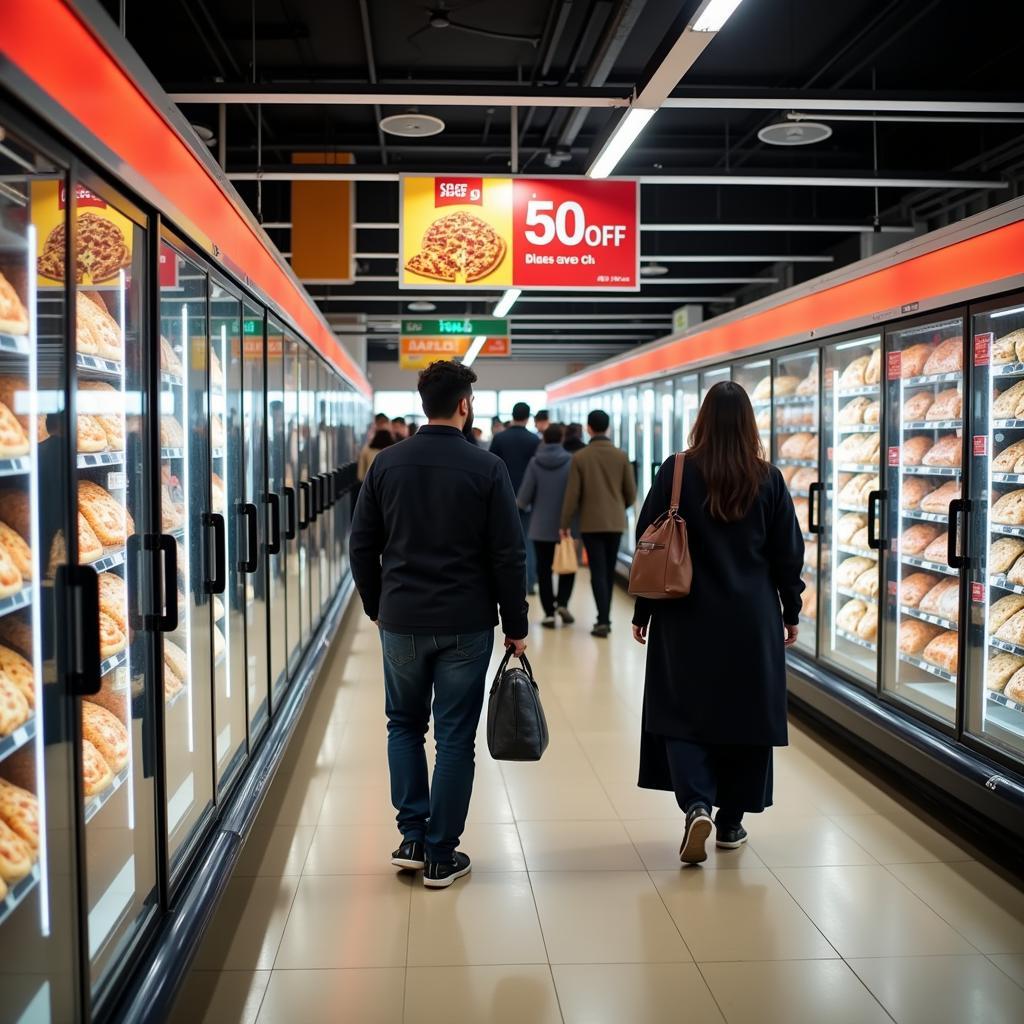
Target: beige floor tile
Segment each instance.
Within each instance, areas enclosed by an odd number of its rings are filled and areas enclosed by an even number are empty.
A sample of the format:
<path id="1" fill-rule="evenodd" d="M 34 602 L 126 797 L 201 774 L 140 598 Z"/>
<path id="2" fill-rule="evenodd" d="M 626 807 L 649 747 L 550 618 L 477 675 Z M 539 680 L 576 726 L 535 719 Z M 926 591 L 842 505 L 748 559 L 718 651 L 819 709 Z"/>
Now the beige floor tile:
<path id="1" fill-rule="evenodd" d="M 983 956 L 952 956 L 948 957 L 885 957 L 850 960 L 851 967 L 899 1024 L 1019 1024 L 1024 1018 L 1024 991 Z"/>
<path id="2" fill-rule="evenodd" d="M 420 885 L 413 885 L 409 928 L 408 963 L 415 966 L 446 965 L 451 966 L 546 962 L 546 955 L 528 875 L 524 873 L 480 872 L 458 881 L 448 890 L 429 890 Z"/>
<path id="3" fill-rule="evenodd" d="M 679 869 L 673 872 L 653 872 L 652 877 L 696 961 L 742 961 L 835 958 L 838 954 L 790 896 L 772 872 L 763 868 L 743 867 L 727 871 L 705 871 L 700 868 Z"/>
<path id="4" fill-rule="evenodd" d="M 595 872 L 577 871 L 573 872 L 540 872 L 531 876 L 549 958 L 552 963 L 639 963 L 688 962 L 692 959 L 648 874 L 640 871 Z"/>
<path id="5" fill-rule="evenodd" d="M 688 963 L 666 964 L 609 964 L 559 965 L 552 968 L 565 1024 L 621 1024 L 628 1021 L 637 1024 L 722 1024 L 724 1020 L 697 967 Z"/>
<path id="6" fill-rule="evenodd" d="M 634 782 L 631 784 L 607 785 L 607 792 L 618 817 L 624 820 L 647 819 L 660 818 L 673 820 L 682 825 L 684 818 L 673 793 L 639 788 Z"/>
<path id="7" fill-rule="evenodd" d="M 201 1024 L 254 1024 L 271 975 L 270 970 L 252 971 L 209 971 L 195 970 L 190 973 L 172 1009 L 169 1020 Z"/>
<path id="8" fill-rule="evenodd" d="M 260 823 L 267 826 L 292 825 L 313 825 L 317 823 L 327 790 L 329 776 L 325 774 L 312 778 L 300 779 L 294 778 L 290 782 L 279 785 L 276 781 L 260 813 Z"/>
<path id="9" fill-rule="evenodd" d="M 834 816 L 832 820 L 878 861 L 884 864 L 910 863 L 936 861 L 946 862 L 971 860 L 973 855 L 950 834 L 943 834 L 911 814 L 904 814 L 895 820 L 883 815 Z"/>
<path id="10" fill-rule="evenodd" d="M 556 870 L 639 870 L 644 867 L 625 828 L 617 821 L 523 821 L 517 824 L 528 868 L 531 872 Z"/>
<path id="11" fill-rule="evenodd" d="M 195 968 L 208 970 L 256 970 L 272 968 L 299 881 L 296 876 L 236 877 L 229 882 L 214 919 L 197 953 Z"/>
<path id="12" fill-rule="evenodd" d="M 526 870 L 526 863 L 517 829 L 515 824 L 469 821 L 458 847 L 471 857 L 474 873 L 489 872 L 520 872 Z"/>
<path id="13" fill-rule="evenodd" d="M 951 864 L 915 864 L 893 865 L 890 870 L 938 914 L 983 953 L 1024 953 L 1024 891 L 1004 880 L 984 865 L 976 861 Z"/>
<path id="14" fill-rule="evenodd" d="M 997 954 L 989 957 L 999 968 L 1016 982 L 1019 986 L 1024 987 L 1024 954 L 1011 955 L 1001 954 Z"/>
<path id="15" fill-rule="evenodd" d="M 700 965 L 703 976 L 730 1024 L 870 1024 L 890 1024 L 890 1018 L 847 965 L 839 960 L 804 960 L 799 961 L 731 963 L 712 963 Z"/>
<path id="16" fill-rule="evenodd" d="M 561 1024 L 558 1002 L 548 965 L 519 965 L 484 966 L 410 967 L 406 979 L 406 1003 L 405 1024 L 534 1024 Z"/>
<path id="17" fill-rule="evenodd" d="M 396 812 L 392 806 L 389 787 L 383 786 L 332 786 L 326 790 L 317 824 L 324 825 L 394 825 Z"/>
<path id="18" fill-rule="evenodd" d="M 492 784 L 475 785 L 466 822 L 475 823 L 513 823 L 515 819 L 509 797 L 503 783 L 490 783 Z"/>
<path id="19" fill-rule="evenodd" d="M 404 968 L 365 968 L 328 970 L 274 970 L 258 1019 L 258 1024 L 338 1024 L 350 1021 L 355 1024 L 403 1024 Z"/>
<path id="20" fill-rule="evenodd" d="M 276 970 L 353 967 L 386 967 L 405 965 L 409 915 L 410 883 L 397 877 L 370 875 L 306 875 L 301 878 L 274 965 Z"/>
<path id="21" fill-rule="evenodd" d="M 274 875 L 297 875 L 301 873 L 316 828 L 312 825 L 290 825 L 274 826 L 269 828 L 256 825 L 247 840 L 235 870 L 235 876 Z"/>
<path id="22" fill-rule="evenodd" d="M 390 862 L 390 855 L 402 840 L 393 822 L 389 825 L 321 825 L 316 828 L 303 873 L 309 875 L 394 875 L 398 871 Z"/>
<path id="23" fill-rule="evenodd" d="M 634 821 L 624 821 L 623 824 L 631 838 L 644 865 L 650 871 L 671 871 L 680 869 L 679 851 L 683 832 L 682 822 L 668 819 L 646 819 Z M 707 844 L 708 859 L 702 865 L 702 870 L 748 867 L 762 867 L 763 863 L 749 844 L 734 850 L 716 849 L 713 840 Z"/>
<path id="24" fill-rule="evenodd" d="M 754 824 L 753 819 L 746 824 L 750 832 L 749 843 L 760 859 L 769 867 L 862 864 L 876 863 L 873 857 L 827 816 L 793 817 L 780 816 L 765 818 Z"/>
<path id="25" fill-rule="evenodd" d="M 557 820 L 614 820 L 617 815 L 603 789 L 596 779 L 590 782 L 522 783 L 509 783 L 508 796 L 517 821 Z"/>
<path id="26" fill-rule="evenodd" d="M 883 866 L 827 866 L 819 867 L 774 869 L 778 878 L 843 957 L 874 956 L 962 954 L 975 952 L 974 948 Z"/>

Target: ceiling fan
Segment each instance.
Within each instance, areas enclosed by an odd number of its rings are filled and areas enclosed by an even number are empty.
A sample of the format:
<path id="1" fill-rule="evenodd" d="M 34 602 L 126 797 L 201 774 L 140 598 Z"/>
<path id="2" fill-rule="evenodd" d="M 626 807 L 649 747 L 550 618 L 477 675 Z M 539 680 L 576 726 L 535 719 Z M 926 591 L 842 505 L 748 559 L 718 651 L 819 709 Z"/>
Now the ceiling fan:
<path id="1" fill-rule="evenodd" d="M 483 0 L 473 0 L 453 10 L 442 0 L 437 6 L 424 8 L 428 13 L 427 23 L 407 37 L 410 42 L 433 29 L 441 30 L 450 29 L 469 34 L 505 41 L 523 43 L 535 48 L 539 45 L 540 38 L 498 31 L 470 25 L 454 20 L 451 16 L 476 5 Z"/>

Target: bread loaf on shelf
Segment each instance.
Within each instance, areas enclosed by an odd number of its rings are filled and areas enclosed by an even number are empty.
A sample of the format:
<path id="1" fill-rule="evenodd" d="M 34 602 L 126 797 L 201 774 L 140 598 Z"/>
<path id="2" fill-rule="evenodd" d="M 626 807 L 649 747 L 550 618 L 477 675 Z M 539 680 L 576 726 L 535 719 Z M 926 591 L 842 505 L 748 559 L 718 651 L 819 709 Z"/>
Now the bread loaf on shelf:
<path id="1" fill-rule="evenodd" d="M 993 365 L 1003 365 L 1017 361 L 1016 348 L 1016 343 L 1024 340 L 1024 329 L 1020 329 L 996 339 L 992 344 L 991 359 Z"/>
<path id="2" fill-rule="evenodd" d="M 941 532 L 925 549 L 921 556 L 924 560 L 940 564 L 946 564 L 948 556 L 949 535 L 948 532 Z"/>
<path id="3" fill-rule="evenodd" d="M 915 510 L 922 507 L 922 503 L 933 491 L 931 483 L 926 477 L 913 475 L 904 477 L 901 488 L 901 505 L 904 510 Z"/>
<path id="4" fill-rule="evenodd" d="M 1021 555 L 1024 555 L 1024 540 L 1016 537 L 1004 536 L 994 540 L 989 549 L 988 570 L 993 573 L 1006 573 Z"/>
<path id="5" fill-rule="evenodd" d="M 995 651 L 990 654 L 987 662 L 985 684 L 987 690 L 994 692 L 1002 692 L 1010 678 L 1024 667 L 1024 658 L 1005 651 Z"/>
<path id="6" fill-rule="evenodd" d="M 918 391 L 905 401 L 901 413 L 902 423 L 909 423 L 923 421 L 935 399 L 933 393 L 929 391 Z"/>
<path id="7" fill-rule="evenodd" d="M 934 514 L 948 514 L 949 506 L 952 501 L 960 499 L 961 495 L 961 487 L 960 482 L 955 480 L 947 482 L 928 494 L 919 504 L 922 511 Z"/>
<path id="8" fill-rule="evenodd" d="M 865 384 L 869 385 L 878 384 L 881 376 L 881 351 L 879 347 L 872 350 L 872 351 L 864 373 L 864 378 Z"/>
<path id="9" fill-rule="evenodd" d="M 856 598 L 845 603 L 836 616 L 836 626 L 846 632 L 855 633 L 862 618 L 869 608 L 865 603 Z"/>
<path id="10" fill-rule="evenodd" d="M 962 438 L 955 434 L 950 434 L 940 438 L 927 452 L 923 457 L 922 464 L 931 467 L 960 467 L 962 460 Z"/>
<path id="11" fill-rule="evenodd" d="M 962 370 L 963 341 L 959 338 L 945 340 L 932 352 L 924 366 L 923 375 L 931 375 L 956 372 Z"/>
<path id="12" fill-rule="evenodd" d="M 917 556 L 922 554 L 940 533 L 939 528 L 931 523 L 916 523 L 903 531 L 899 541 L 899 552 L 906 555 Z"/>
<path id="13" fill-rule="evenodd" d="M 951 631 L 946 631 L 933 639 L 927 644 L 922 653 L 923 660 L 939 667 L 952 674 L 956 674 L 958 666 L 958 633 Z"/>
<path id="14" fill-rule="evenodd" d="M 1003 525 L 1019 525 L 1024 524 L 1024 489 L 1018 489 L 1002 495 L 992 506 L 990 514 L 992 522 Z"/>
<path id="15" fill-rule="evenodd" d="M 924 372 L 925 367 L 933 351 L 932 345 L 920 343 L 910 346 L 901 352 L 901 377 L 905 379 L 921 376 Z"/>
<path id="16" fill-rule="evenodd" d="M 880 421 L 880 400 L 874 400 L 864 409 L 863 422 L 868 425 L 878 424 Z"/>
<path id="17" fill-rule="evenodd" d="M 950 389 L 939 393 L 929 408 L 925 418 L 928 421 L 951 420 L 959 420 L 962 415 L 962 395 L 958 389 Z"/>
<path id="18" fill-rule="evenodd" d="M 865 379 L 865 373 L 870 360 L 870 356 L 862 356 L 853 360 L 843 371 L 840 377 L 838 387 L 842 390 L 863 386 L 867 383 Z"/>
<path id="19" fill-rule="evenodd" d="M 850 588 L 866 572 L 870 570 L 878 571 L 874 559 L 860 556 L 847 557 L 835 570 L 837 584 L 845 588 Z"/>
<path id="20" fill-rule="evenodd" d="M 837 423 L 841 426 L 853 426 L 862 424 L 864 411 L 871 403 L 870 399 L 865 396 L 856 396 L 846 402 L 837 415 Z"/>
<path id="21" fill-rule="evenodd" d="M 930 573 L 922 572 L 915 572 L 903 578 L 900 582 L 899 596 L 901 605 L 912 608 L 917 608 L 923 600 L 940 581 L 940 577 Z"/>
<path id="22" fill-rule="evenodd" d="M 1006 420 L 1018 418 L 1018 413 L 1024 400 L 1024 379 L 1012 385 L 1009 389 L 995 394 L 992 406 L 992 418 L 996 420 Z"/>
<path id="23" fill-rule="evenodd" d="M 900 620 L 899 631 L 899 649 L 902 653 L 914 656 L 919 655 L 936 636 L 944 632 L 940 627 L 909 617 L 905 617 Z"/>
<path id="24" fill-rule="evenodd" d="M 901 451 L 901 460 L 903 465 L 912 466 L 920 466 L 924 458 L 933 445 L 932 437 L 921 435 L 914 435 L 904 441 Z"/>

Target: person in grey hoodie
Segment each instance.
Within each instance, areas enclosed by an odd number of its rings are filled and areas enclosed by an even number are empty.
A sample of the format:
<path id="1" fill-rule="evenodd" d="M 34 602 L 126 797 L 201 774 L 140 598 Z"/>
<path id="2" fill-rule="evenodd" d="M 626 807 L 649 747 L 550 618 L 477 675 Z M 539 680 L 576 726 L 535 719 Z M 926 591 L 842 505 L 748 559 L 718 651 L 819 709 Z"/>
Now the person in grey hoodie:
<path id="1" fill-rule="evenodd" d="M 526 469 L 517 498 L 520 510 L 532 510 L 528 535 L 536 554 L 539 591 L 544 614 L 542 625 L 550 629 L 555 628 L 559 617 L 566 626 L 575 622 L 567 607 L 575 582 L 575 575 L 559 575 L 557 598 L 554 591 L 552 567 L 556 548 L 560 538 L 560 517 L 572 459 L 571 455 L 562 445 L 564 429 L 560 424 L 551 424 L 543 431 L 543 440 Z"/>

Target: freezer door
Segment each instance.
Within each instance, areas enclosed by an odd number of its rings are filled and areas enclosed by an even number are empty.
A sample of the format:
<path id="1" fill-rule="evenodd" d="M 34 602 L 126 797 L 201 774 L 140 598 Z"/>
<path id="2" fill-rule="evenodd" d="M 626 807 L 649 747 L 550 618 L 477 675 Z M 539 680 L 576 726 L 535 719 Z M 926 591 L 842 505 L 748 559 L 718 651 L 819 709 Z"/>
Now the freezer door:
<path id="1" fill-rule="evenodd" d="M 643 420 L 641 414 L 641 400 L 639 390 L 634 387 L 625 389 L 623 393 L 624 431 L 622 446 L 626 451 L 637 483 L 637 498 L 635 504 L 627 510 L 627 528 L 622 538 L 621 549 L 624 553 L 631 555 L 635 547 L 635 535 L 636 523 L 646 494 L 639 489 L 643 478 L 640 462 L 643 440 Z"/>
<path id="2" fill-rule="evenodd" d="M 305 496 L 302 490 L 301 458 L 302 448 L 299 406 L 300 386 L 300 372 L 299 343 L 293 335 L 286 333 L 284 371 L 284 408 L 286 439 L 284 471 L 285 475 L 284 540 L 288 616 L 286 622 L 288 675 L 290 679 L 297 667 L 302 647 L 303 615 L 309 615 L 300 596 L 304 577 L 304 561 L 302 521 L 304 516 Z"/>
<path id="3" fill-rule="evenodd" d="M 159 414 L 161 532 L 176 549 L 177 576 L 167 593 L 177 601 L 176 628 L 163 634 L 161 667 L 164 702 L 164 745 L 168 862 L 176 875 L 213 804 L 214 784 L 211 751 L 214 745 L 212 692 L 210 684 L 212 649 L 212 607 L 222 604 L 222 594 L 213 592 L 213 573 L 206 559 L 210 484 L 208 374 L 208 280 L 205 270 L 168 244 L 161 245 L 160 318 L 160 361 Z M 223 433 L 222 419 L 215 429 Z M 215 435 L 222 447 L 223 436 Z"/>
<path id="4" fill-rule="evenodd" d="M 880 479 L 882 451 L 881 336 L 873 333 L 838 340 L 825 349 L 821 425 L 824 441 L 820 523 L 823 531 L 817 536 L 820 577 L 818 656 L 839 668 L 864 687 L 877 690 L 878 668 L 880 565 L 882 522 L 878 517 L 884 506 Z M 875 517 L 869 526 L 869 509 Z"/>
<path id="5" fill-rule="evenodd" d="M 289 477 L 286 471 L 287 445 L 285 387 L 285 329 L 272 318 L 268 318 L 267 333 L 267 410 L 266 429 L 267 463 L 266 516 L 267 528 L 264 544 L 267 560 L 267 636 L 272 709 L 277 707 L 287 683 L 287 644 L 289 611 L 287 597 L 287 543 L 285 539 L 289 510 L 286 489 Z"/>
<path id="6" fill-rule="evenodd" d="M 305 472 L 309 485 L 309 520 L 305 536 L 307 549 L 307 599 L 309 603 L 309 627 L 314 631 L 320 621 L 320 535 L 321 529 L 320 510 L 321 488 L 319 478 L 319 437 L 316 399 L 318 383 L 318 359 L 307 349 L 303 349 L 303 409 L 306 444 Z"/>
<path id="7" fill-rule="evenodd" d="M 674 413 L 673 450 L 679 453 L 688 447 L 689 439 L 696 417 L 700 402 L 698 376 L 693 374 L 676 378 L 673 383 L 674 393 Z"/>
<path id="8" fill-rule="evenodd" d="M 963 427 L 963 316 L 953 315 L 936 320 L 909 324 L 887 331 L 883 372 L 886 397 L 886 490 L 888 494 L 889 546 L 884 555 L 885 617 L 882 682 L 884 694 L 932 721 L 952 729 L 956 721 L 960 654 L 959 626 L 962 600 L 958 532 L 965 441 Z"/>
<path id="9" fill-rule="evenodd" d="M 4 145 L 0 153 L 0 288 L 14 294 L 4 323 L 0 324 L 0 396 L 9 439 L 1 464 L 0 520 L 6 554 L 0 557 L 0 688 L 5 714 L 0 726 L 0 817 L 18 832 L 11 841 L 19 856 L 0 886 L 0 957 L 5 1020 L 20 1022 L 78 1019 L 78 928 L 74 821 L 79 779 L 74 766 L 73 737 L 78 708 L 71 696 L 71 669 L 57 651 L 73 624 L 65 612 L 74 570 L 64 543 L 71 520 L 68 487 L 73 459 L 68 449 L 70 411 L 66 387 L 69 296 L 66 282 L 36 276 L 37 246 L 44 246 L 53 231 L 66 231 L 69 210 L 57 198 L 69 193 L 67 175 L 12 130 L 0 112 Z M 78 589 L 96 595 L 96 577 L 86 572 Z M 94 657 L 87 683 L 95 685 L 98 667 Z"/>
<path id="10" fill-rule="evenodd" d="M 728 366 L 718 368 L 705 371 L 700 374 L 700 399 L 702 403 L 708 391 L 717 383 L 724 381 L 728 381 L 732 379 L 732 368 Z"/>
<path id="11" fill-rule="evenodd" d="M 299 482 L 299 519 L 298 523 L 299 561 L 300 648 L 304 648 L 311 635 L 312 626 L 311 587 L 313 500 L 309 459 L 311 448 L 309 441 L 310 424 L 309 405 L 309 385 L 311 357 L 302 343 L 297 343 L 298 374 L 296 379 L 297 387 L 297 428 L 298 443 L 297 462 Z"/>
<path id="12" fill-rule="evenodd" d="M 965 729 L 970 735 L 999 754 L 1020 772 L 1024 758 L 1024 401 L 1016 397 L 1024 392 L 1024 293 L 973 314 L 968 348 L 973 366 L 971 450 L 970 557 L 970 660 L 967 675 Z"/>
<path id="13" fill-rule="evenodd" d="M 331 419 L 329 401 L 330 372 L 322 362 L 318 368 L 318 387 L 316 395 L 316 405 L 318 448 L 318 466 L 317 471 L 320 495 L 320 514 L 318 518 L 320 561 L 319 609 L 321 617 L 332 591 L 331 580 L 331 538 L 333 530 L 332 480 L 328 472 L 331 466 L 332 442 L 330 428 Z"/>

